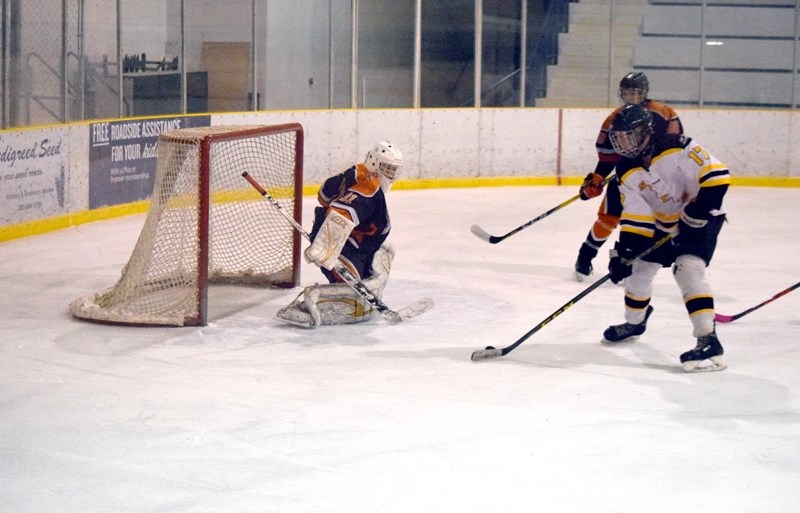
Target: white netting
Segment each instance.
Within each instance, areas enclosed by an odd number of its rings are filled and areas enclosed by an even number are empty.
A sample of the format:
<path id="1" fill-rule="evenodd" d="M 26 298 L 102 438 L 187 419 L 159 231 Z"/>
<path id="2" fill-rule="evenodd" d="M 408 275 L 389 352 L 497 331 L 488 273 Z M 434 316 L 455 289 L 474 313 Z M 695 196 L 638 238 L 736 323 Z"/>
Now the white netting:
<path id="1" fill-rule="evenodd" d="M 298 200 L 301 168 L 296 150 L 302 143 L 301 126 L 294 124 L 274 127 L 218 126 L 177 130 L 160 134 L 157 151 L 158 165 L 150 209 L 135 249 L 119 280 L 113 287 L 92 296 L 76 299 L 69 308 L 76 317 L 103 322 L 165 325 L 206 324 L 204 264 L 207 247 L 207 283 L 227 283 L 264 286 L 295 286 L 299 276 L 297 272 L 297 234 L 281 215 L 260 196 L 241 175 L 245 170 L 275 197 L 287 212 L 294 212 Z M 206 168 L 209 176 L 207 194 L 201 180 Z"/>

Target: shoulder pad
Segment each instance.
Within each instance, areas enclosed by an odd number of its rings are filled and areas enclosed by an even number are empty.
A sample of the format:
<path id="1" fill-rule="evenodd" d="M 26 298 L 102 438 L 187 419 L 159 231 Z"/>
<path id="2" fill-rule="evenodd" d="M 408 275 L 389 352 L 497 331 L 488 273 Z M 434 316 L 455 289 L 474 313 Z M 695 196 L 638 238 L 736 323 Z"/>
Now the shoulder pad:
<path id="1" fill-rule="evenodd" d="M 356 170 L 356 183 L 351 186 L 350 190 L 363 196 L 370 197 L 376 194 L 380 189 L 380 184 L 377 176 L 372 173 L 362 164 L 358 164 Z"/>

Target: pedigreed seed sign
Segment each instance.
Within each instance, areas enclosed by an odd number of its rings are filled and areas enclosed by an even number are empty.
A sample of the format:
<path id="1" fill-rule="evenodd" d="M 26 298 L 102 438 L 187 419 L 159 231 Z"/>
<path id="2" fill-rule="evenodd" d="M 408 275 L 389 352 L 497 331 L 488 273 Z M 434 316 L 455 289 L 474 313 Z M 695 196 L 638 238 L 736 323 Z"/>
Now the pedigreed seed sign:
<path id="1" fill-rule="evenodd" d="M 33 135 L 29 132 L 11 132 L 0 135 L 0 226 L 14 224 L 59 214 L 64 212 L 66 185 L 68 178 L 68 139 L 66 129 L 52 129 Z"/>
<path id="2" fill-rule="evenodd" d="M 210 125 L 210 116 L 172 117 L 168 118 L 95 123 L 90 125 L 90 162 L 89 205 L 90 209 L 138 201 L 150 198 L 153 189 L 156 171 L 156 159 L 158 136 L 161 132 L 178 129 L 206 126 Z"/>

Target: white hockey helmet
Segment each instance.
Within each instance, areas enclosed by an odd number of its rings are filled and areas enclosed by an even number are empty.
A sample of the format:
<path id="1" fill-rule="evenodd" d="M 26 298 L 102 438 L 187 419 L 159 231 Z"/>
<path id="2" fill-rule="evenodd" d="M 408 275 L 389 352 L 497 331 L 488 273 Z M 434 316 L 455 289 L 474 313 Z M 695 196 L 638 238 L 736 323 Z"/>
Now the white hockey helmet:
<path id="1" fill-rule="evenodd" d="M 399 175 L 399 170 L 402 164 L 402 152 L 391 143 L 386 141 L 379 141 L 365 156 L 364 164 L 371 173 L 377 175 L 381 188 L 385 193 L 388 192 L 392 185 Z"/>

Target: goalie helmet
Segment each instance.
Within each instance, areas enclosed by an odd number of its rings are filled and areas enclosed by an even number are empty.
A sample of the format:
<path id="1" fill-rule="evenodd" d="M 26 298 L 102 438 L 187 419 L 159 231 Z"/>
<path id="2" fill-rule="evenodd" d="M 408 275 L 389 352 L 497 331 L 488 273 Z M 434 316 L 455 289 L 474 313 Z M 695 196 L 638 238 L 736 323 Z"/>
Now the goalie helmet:
<path id="1" fill-rule="evenodd" d="M 609 137 L 615 152 L 620 155 L 630 158 L 636 158 L 650 142 L 650 136 L 653 132 L 653 117 L 649 110 L 638 104 L 626 105 L 613 119 L 609 132 Z"/>
<path id="2" fill-rule="evenodd" d="M 619 98 L 627 105 L 645 103 L 649 89 L 649 81 L 645 74 L 641 72 L 630 72 L 621 79 L 619 86 Z"/>
<path id="3" fill-rule="evenodd" d="M 380 141 L 367 153 L 364 162 L 369 171 L 378 177 L 381 188 L 385 193 L 388 192 L 392 185 L 399 175 L 399 170 L 402 163 L 402 153 L 390 142 L 384 141 Z"/>

